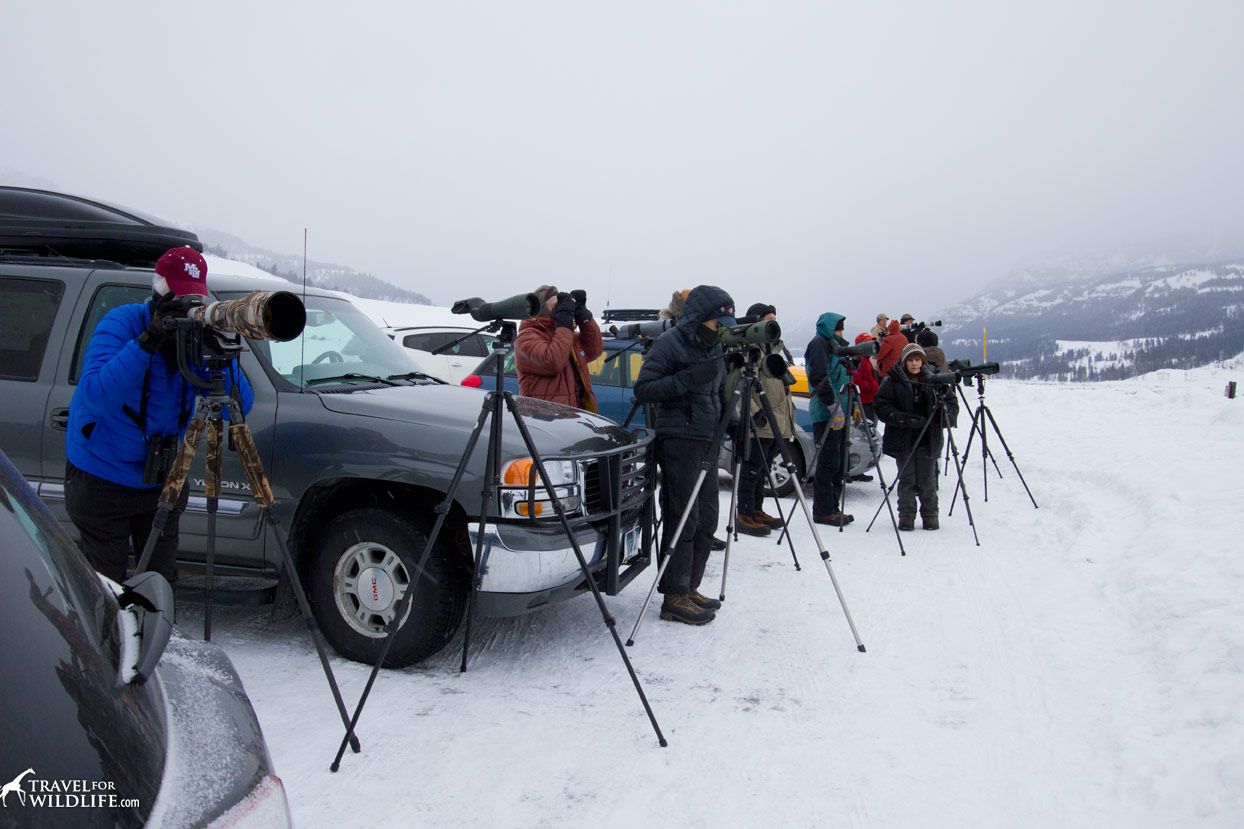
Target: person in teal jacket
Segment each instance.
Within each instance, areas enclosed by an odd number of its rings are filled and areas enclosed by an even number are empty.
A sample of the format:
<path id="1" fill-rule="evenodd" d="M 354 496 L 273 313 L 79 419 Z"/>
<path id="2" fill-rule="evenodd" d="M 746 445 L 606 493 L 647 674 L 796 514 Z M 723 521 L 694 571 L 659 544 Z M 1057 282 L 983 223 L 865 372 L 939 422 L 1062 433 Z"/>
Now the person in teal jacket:
<path id="1" fill-rule="evenodd" d="M 843 492 L 845 469 L 842 434 L 846 421 L 840 402 L 840 396 L 850 380 L 848 372 L 834 353 L 834 345 L 845 346 L 850 344 L 840 335 L 845 326 L 845 316 L 827 312 L 818 317 L 815 335 L 805 349 L 805 363 L 810 390 L 809 412 L 813 421 L 814 437 L 819 447 L 814 476 L 814 521 L 833 526 L 844 526 L 854 520 L 853 516 L 842 512 L 840 506 Z"/>

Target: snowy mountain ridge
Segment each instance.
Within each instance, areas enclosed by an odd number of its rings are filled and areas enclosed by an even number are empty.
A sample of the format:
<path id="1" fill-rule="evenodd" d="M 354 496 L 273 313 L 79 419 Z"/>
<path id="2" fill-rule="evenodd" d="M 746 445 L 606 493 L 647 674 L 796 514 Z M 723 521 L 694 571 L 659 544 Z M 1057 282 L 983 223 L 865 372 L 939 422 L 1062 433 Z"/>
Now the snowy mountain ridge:
<path id="1" fill-rule="evenodd" d="M 432 301 L 420 293 L 400 288 L 371 274 L 356 271 L 345 265 L 308 260 L 305 265 L 308 284 L 318 287 L 341 291 L 357 297 L 394 302 L 431 305 Z M 225 258 L 241 261 L 297 284 L 302 282 L 303 260 L 301 255 L 283 254 L 254 246 L 239 237 L 209 227 L 193 226 L 192 230 L 198 235 L 208 252 Z"/>
<path id="2" fill-rule="evenodd" d="M 1209 264 L 1157 264 L 1113 273 L 1037 283 L 1031 270 L 1008 286 L 997 287 L 944 311 L 946 343 L 954 349 L 978 354 L 983 335 L 987 335 L 989 357 L 1006 363 L 1004 371 L 1011 376 L 1046 379 L 1118 379 L 1164 368 L 1189 369 L 1232 358 L 1244 350 L 1244 258 Z M 1099 371 L 1079 362 L 1088 355 L 1058 346 L 1058 341 L 1121 342 L 1122 350 Z"/>

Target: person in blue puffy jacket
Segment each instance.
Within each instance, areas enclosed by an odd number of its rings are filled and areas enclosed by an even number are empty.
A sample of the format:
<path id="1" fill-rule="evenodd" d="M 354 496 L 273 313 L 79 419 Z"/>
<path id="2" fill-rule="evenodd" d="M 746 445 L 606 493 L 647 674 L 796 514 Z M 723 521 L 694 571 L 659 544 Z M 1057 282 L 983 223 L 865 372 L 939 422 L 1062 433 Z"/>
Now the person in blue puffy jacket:
<path id="1" fill-rule="evenodd" d="M 151 301 L 115 307 L 100 320 L 87 346 L 83 368 L 70 405 L 66 452 L 66 508 L 80 534 L 82 550 L 94 568 L 117 583 L 124 580 L 129 556 L 141 554 L 152 527 L 167 468 L 159 459 L 171 460 L 202 391 L 182 377 L 177 366 L 175 338 L 167 333 L 160 319 L 187 315 L 186 296 L 206 297 L 207 263 L 199 252 L 187 247 L 170 249 L 156 262 Z M 150 568 L 175 582 L 179 519 L 189 496 L 186 486 L 155 547 Z M 240 400 L 244 413 L 250 409 L 254 394 L 245 377 L 234 363 L 228 369 L 228 391 Z"/>

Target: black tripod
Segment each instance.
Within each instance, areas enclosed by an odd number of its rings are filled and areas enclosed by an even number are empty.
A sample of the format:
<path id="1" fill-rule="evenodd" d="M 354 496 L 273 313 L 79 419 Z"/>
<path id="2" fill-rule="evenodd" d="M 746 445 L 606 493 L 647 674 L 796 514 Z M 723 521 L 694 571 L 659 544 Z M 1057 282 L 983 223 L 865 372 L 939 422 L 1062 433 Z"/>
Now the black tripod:
<path id="1" fill-rule="evenodd" d="M 681 514 L 676 527 L 664 545 L 659 568 L 649 592 L 641 608 L 627 645 L 633 645 L 647 607 L 650 603 L 669 562 L 673 548 L 678 542 L 700 490 L 710 472 L 715 472 L 717 459 L 715 451 L 710 451 L 701 463 L 701 467 L 687 503 Z M 794 491 L 800 503 L 857 645 L 859 652 L 865 652 L 865 647 L 861 641 L 830 563 L 830 556 L 823 545 L 800 485 L 796 485 Z M 744 385 L 740 383 L 724 408 L 710 443 L 710 447 L 719 447 L 731 420 L 731 415 L 739 401 Z M 784 465 L 791 476 L 797 478 L 797 468 L 789 448 L 784 440 L 778 440 L 777 444 L 782 455 Z M 757 384 L 757 393 L 766 416 L 772 424 L 777 422 L 762 384 Z"/>
<path id="2" fill-rule="evenodd" d="M 984 501 L 988 502 L 988 481 L 986 459 L 991 461 L 999 478 L 1003 477 L 992 452 L 989 448 L 985 423 L 986 416 L 998 440 L 1002 445 L 1034 507 L 1039 508 L 1020 471 L 1014 456 L 1002 435 L 992 412 L 985 403 L 985 375 L 978 373 L 975 377 L 978 394 L 978 405 L 972 416 L 972 426 L 963 456 L 963 465 L 966 469 L 974 437 L 979 433 L 981 446 Z M 970 408 L 966 395 L 960 387 L 959 393 L 965 405 Z M 951 515 L 956 499 L 952 497 L 952 502 L 947 514 Z"/>
<path id="3" fill-rule="evenodd" d="M 843 430 L 843 441 L 842 454 L 844 467 L 849 467 L 849 433 L 856 405 L 863 416 L 863 407 L 859 400 L 859 388 L 853 383 L 848 383 L 845 390 L 845 396 L 848 421 Z M 883 493 L 883 503 L 887 507 L 902 557 L 906 554 L 890 497 L 890 491 L 885 482 L 881 464 L 877 463 L 875 468 L 879 486 Z M 876 444 L 878 439 L 873 429 L 867 426 L 863 430 L 868 441 L 870 457 L 877 457 Z M 846 490 L 844 482 L 840 513 L 845 514 L 845 496 Z M 827 428 L 825 435 L 826 440 L 831 439 Z M 871 529 L 871 522 L 865 533 Z M 839 532 L 844 529 L 840 525 Z"/>
<path id="4" fill-rule="evenodd" d="M 569 522 L 565 509 L 545 470 L 544 463 L 514 402 L 513 395 L 503 388 L 505 355 L 511 350 L 516 334 L 516 323 L 501 319 L 497 339 L 493 343 L 490 357 L 495 371 L 495 388 L 486 395 L 476 424 L 470 436 L 444 499 L 435 509 L 437 516 L 411 580 L 412 586 L 421 578 L 485 425 L 489 425 L 484 479 L 467 616 L 461 671 L 465 671 L 472 623 L 482 572 L 485 530 L 490 518 L 490 506 L 494 496 L 500 504 L 502 457 L 503 402 L 513 418 L 533 464 L 532 474 L 536 474 L 574 550 L 581 572 L 597 603 L 606 626 L 612 636 L 661 746 L 667 744 L 616 630 L 616 621 L 610 614 Z M 337 771 L 344 753 L 347 739 L 351 737 L 393 640 L 395 632 L 405 618 L 415 592 L 408 587 L 386 629 L 384 642 L 354 713 L 347 726 L 347 733 L 330 767 L 333 772 Z M 529 488 L 529 504 L 534 502 L 534 481 Z"/>
<path id="5" fill-rule="evenodd" d="M 911 448 L 899 466 L 899 472 L 895 479 L 885 490 L 888 505 L 888 494 L 900 481 L 904 472 L 913 460 L 926 434 L 930 428 L 944 429 L 951 451 L 957 475 L 956 491 L 963 491 L 965 507 L 970 525 L 973 531 L 976 546 L 980 546 L 979 540 L 970 508 L 968 495 L 963 481 L 962 466 L 953 433 L 950 427 L 946 406 L 946 398 L 954 394 L 950 386 L 933 386 L 936 390 L 936 404 L 932 413 L 926 420 Z M 880 512 L 882 506 L 880 503 L 866 531 L 870 530 Z M 900 549 L 902 544 L 900 537 Z"/>
<path id="6" fill-rule="evenodd" d="M 240 344 L 223 340 L 200 324 L 188 319 L 178 319 L 176 328 L 178 365 L 183 377 L 194 386 L 208 391 L 197 399 L 194 415 L 189 422 L 159 498 L 152 528 L 137 565 L 138 573 L 147 569 L 157 541 L 178 501 L 201 439 L 206 435 L 205 486 L 208 516 L 206 563 L 204 638 L 210 642 L 212 613 L 216 519 L 220 490 L 223 428 L 221 411 L 227 411 L 230 423 L 229 438 L 239 457 L 261 517 L 266 520 L 280 548 L 283 568 L 311 634 L 320 661 L 343 723 L 349 725 L 348 714 L 281 526 L 271 510 L 275 500 L 239 401 L 227 393 L 225 382 L 226 371 L 241 350 Z M 205 381 L 190 368 L 187 356 L 188 342 L 194 342 L 196 364 L 207 370 L 209 379 Z M 360 752 L 359 739 L 350 731 L 350 745 L 354 752 Z"/>
<path id="7" fill-rule="evenodd" d="M 744 357 L 738 387 L 741 403 L 739 427 L 734 437 L 734 463 L 732 479 L 732 491 L 727 522 L 727 535 L 719 600 L 725 601 L 725 587 L 732 542 L 738 538 L 736 529 L 738 497 L 743 467 L 749 461 L 752 452 L 761 452 L 761 439 L 758 434 L 758 427 L 751 411 L 751 402 L 753 390 L 757 395 L 764 391 L 762 382 L 758 375 L 757 366 L 761 351 L 753 346 Z M 788 521 L 777 495 L 777 486 L 768 457 L 761 457 L 761 463 L 783 527 L 783 532 L 778 541 L 779 546 L 784 536 L 787 541 L 796 570 L 802 570 L 788 532 Z M 777 423 L 772 420 L 767 420 L 774 435 L 773 441 L 784 441 Z M 801 485 L 796 477 L 791 481 L 796 488 Z"/>

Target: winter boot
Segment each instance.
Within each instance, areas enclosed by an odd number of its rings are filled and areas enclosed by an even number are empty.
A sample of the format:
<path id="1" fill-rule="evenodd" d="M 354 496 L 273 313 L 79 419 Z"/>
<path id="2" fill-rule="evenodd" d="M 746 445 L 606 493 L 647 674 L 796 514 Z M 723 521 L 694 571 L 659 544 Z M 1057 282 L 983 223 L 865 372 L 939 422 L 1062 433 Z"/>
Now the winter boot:
<path id="1" fill-rule="evenodd" d="M 932 516 L 922 518 L 922 525 L 924 530 L 939 530 L 939 521 L 937 516 Z"/>
<path id="2" fill-rule="evenodd" d="M 692 602 L 700 607 L 715 611 L 721 608 L 722 604 L 719 600 L 710 598 L 703 595 L 696 589 L 692 589 L 688 595 Z"/>
<path id="3" fill-rule="evenodd" d="M 714 536 L 711 543 L 711 551 L 721 551 L 725 550 L 727 545 L 725 541 Z"/>
<path id="4" fill-rule="evenodd" d="M 900 531 L 914 531 L 915 520 L 914 516 L 900 515 L 898 527 Z"/>
<path id="5" fill-rule="evenodd" d="M 713 610 L 701 607 L 692 600 L 688 594 L 673 594 L 667 593 L 664 598 L 660 614 L 660 618 L 667 621 L 676 621 L 694 625 L 702 625 L 711 621 L 716 617 Z"/>
<path id="6" fill-rule="evenodd" d="M 766 525 L 774 529 L 783 527 L 785 522 L 780 518 L 769 515 L 762 510 L 757 510 L 750 515 L 753 520 Z"/>
<path id="7" fill-rule="evenodd" d="M 817 516 L 814 517 L 814 523 L 833 526 L 844 527 L 853 520 L 853 517 L 849 517 L 840 512 L 835 512 L 830 514 Z"/>
<path id="8" fill-rule="evenodd" d="M 753 536 L 768 536 L 772 530 L 765 524 L 755 520 L 751 515 L 736 514 L 735 526 L 738 531 Z"/>

